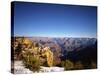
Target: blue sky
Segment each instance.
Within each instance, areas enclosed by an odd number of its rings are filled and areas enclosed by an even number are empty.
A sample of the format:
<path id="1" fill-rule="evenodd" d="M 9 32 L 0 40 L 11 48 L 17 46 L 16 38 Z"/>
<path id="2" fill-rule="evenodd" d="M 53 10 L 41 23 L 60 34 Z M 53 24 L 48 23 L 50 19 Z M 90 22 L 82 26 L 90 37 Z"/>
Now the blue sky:
<path id="1" fill-rule="evenodd" d="M 14 35 L 17 36 L 34 36 L 51 37 L 96 37 L 97 35 L 97 8 L 94 6 L 78 6 L 70 5 L 48 4 L 39 3 L 21 2 L 15 2 L 14 15 Z"/>

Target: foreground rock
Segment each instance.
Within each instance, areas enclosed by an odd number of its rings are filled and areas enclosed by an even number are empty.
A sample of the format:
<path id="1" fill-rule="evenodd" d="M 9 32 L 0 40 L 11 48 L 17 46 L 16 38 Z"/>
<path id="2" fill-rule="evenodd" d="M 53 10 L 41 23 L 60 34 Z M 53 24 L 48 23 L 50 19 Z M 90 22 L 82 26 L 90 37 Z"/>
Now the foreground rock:
<path id="1" fill-rule="evenodd" d="M 40 70 L 40 72 L 59 72 L 64 71 L 64 68 L 62 67 L 44 67 L 42 66 Z"/>
<path id="2" fill-rule="evenodd" d="M 31 74 L 35 72 L 31 71 L 27 68 L 26 69 L 22 61 L 15 61 L 14 64 L 14 74 Z M 60 67 L 45 67 L 41 66 L 41 68 L 39 72 L 39 73 L 44 72 L 59 72 L 64 71 L 64 68 Z"/>
<path id="3" fill-rule="evenodd" d="M 33 73 L 33 72 L 26 68 L 25 67 L 22 61 L 15 61 L 14 64 L 14 73 L 17 74 L 29 74 Z"/>

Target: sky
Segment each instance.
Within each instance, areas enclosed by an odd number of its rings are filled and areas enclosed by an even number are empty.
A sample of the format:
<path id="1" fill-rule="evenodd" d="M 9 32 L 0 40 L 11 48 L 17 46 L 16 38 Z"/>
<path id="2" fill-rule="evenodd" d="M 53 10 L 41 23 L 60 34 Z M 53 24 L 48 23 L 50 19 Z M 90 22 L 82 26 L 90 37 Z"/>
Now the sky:
<path id="1" fill-rule="evenodd" d="M 54 4 L 37 3 L 25 2 L 14 2 L 14 32 L 14 36 L 33 36 L 50 37 L 97 37 L 97 10 L 96 6 L 87 6 L 71 5 Z"/>

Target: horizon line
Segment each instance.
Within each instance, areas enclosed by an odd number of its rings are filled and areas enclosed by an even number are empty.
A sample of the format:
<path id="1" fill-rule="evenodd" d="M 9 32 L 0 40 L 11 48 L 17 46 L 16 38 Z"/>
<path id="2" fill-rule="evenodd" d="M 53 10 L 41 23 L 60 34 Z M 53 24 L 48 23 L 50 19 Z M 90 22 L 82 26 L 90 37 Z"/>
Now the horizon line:
<path id="1" fill-rule="evenodd" d="M 79 36 L 81 37 L 77 36 L 73 36 L 75 37 L 69 36 L 30 36 L 26 35 L 28 36 L 18 35 L 14 35 L 16 36 L 10 36 L 13 37 L 42 37 L 55 38 L 96 38 L 97 40 L 97 36 L 95 37 L 87 37 L 85 36 L 86 37 Z"/>

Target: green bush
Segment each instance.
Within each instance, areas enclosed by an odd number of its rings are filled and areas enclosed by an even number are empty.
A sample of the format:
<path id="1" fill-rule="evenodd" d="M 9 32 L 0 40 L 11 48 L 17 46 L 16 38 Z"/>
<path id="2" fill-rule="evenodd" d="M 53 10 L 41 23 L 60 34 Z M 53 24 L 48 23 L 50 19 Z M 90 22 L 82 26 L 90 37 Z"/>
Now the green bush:
<path id="1" fill-rule="evenodd" d="M 97 68 L 97 66 L 96 62 L 91 61 L 91 68 L 93 69 Z"/>
<path id="2" fill-rule="evenodd" d="M 61 64 L 62 68 L 63 66 L 65 70 L 69 70 L 74 69 L 74 65 L 73 62 L 69 61 L 71 60 L 65 60 L 67 61 L 62 61 Z"/>
<path id="3" fill-rule="evenodd" d="M 35 72 L 35 71 L 39 71 L 40 68 L 40 64 L 39 57 L 38 55 L 33 55 L 32 53 L 28 52 L 25 54 L 24 53 L 23 61 L 26 67 Z"/>
<path id="4" fill-rule="evenodd" d="M 77 61 L 76 63 L 75 61 L 74 69 L 79 69 L 79 70 L 84 68 L 83 63 L 82 65 L 81 61 Z"/>
<path id="5" fill-rule="evenodd" d="M 65 65 L 65 61 L 61 61 L 61 66 L 64 67 Z"/>

